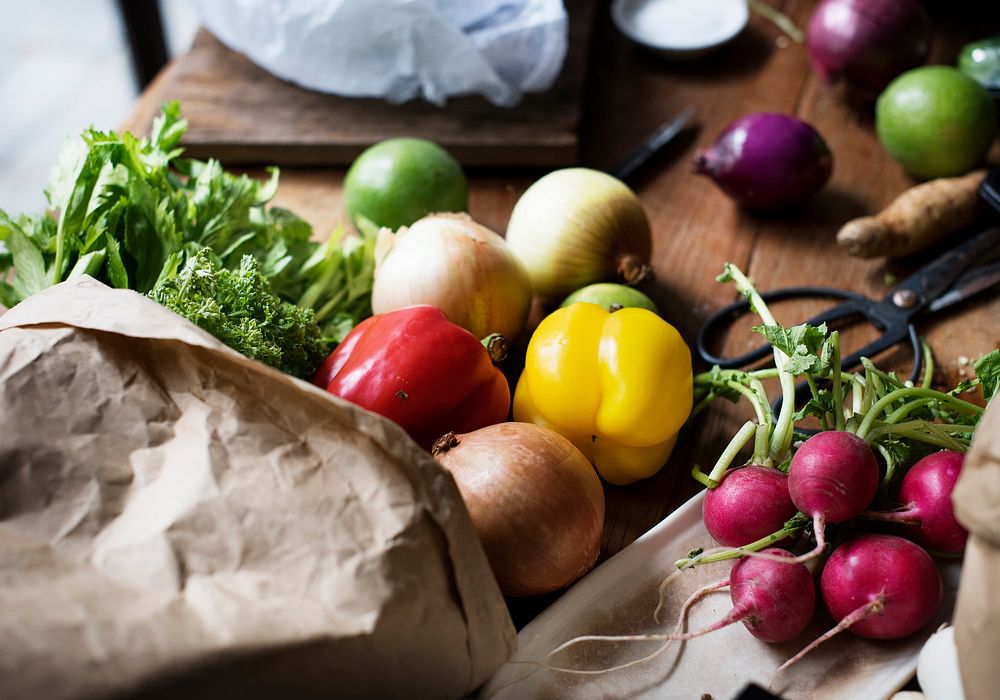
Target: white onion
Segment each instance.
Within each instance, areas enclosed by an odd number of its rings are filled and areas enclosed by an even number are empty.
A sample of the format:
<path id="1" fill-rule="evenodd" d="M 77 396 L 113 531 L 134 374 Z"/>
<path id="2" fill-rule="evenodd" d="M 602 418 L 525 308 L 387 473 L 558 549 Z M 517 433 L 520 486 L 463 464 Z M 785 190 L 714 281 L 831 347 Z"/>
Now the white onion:
<path id="1" fill-rule="evenodd" d="M 531 287 L 526 273 L 501 236 L 474 221 L 467 214 L 431 214 L 394 234 L 385 229 L 381 230 L 372 297 L 372 310 L 377 314 L 416 304 L 430 304 L 442 310 L 450 321 L 465 328 L 480 338 L 497 332 L 509 340 L 516 338 L 523 329 L 531 304 Z"/>
<path id="2" fill-rule="evenodd" d="M 535 293 L 545 300 L 556 300 L 581 287 L 600 281 L 620 281 L 635 285 L 650 275 L 651 236 L 650 225 L 638 197 L 621 181 L 603 172 L 584 168 L 569 168 L 552 172 L 535 182 L 518 200 L 511 215 L 506 234 L 508 245 L 527 270 Z"/>

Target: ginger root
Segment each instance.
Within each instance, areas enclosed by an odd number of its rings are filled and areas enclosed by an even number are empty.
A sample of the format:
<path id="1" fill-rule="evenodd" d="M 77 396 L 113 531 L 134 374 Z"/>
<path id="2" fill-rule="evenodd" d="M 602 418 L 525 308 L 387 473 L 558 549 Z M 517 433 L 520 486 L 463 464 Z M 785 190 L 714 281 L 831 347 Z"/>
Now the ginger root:
<path id="1" fill-rule="evenodd" d="M 838 246 L 853 256 L 867 258 L 882 256 L 895 257 L 911 254 L 927 247 L 970 224 L 976 216 L 979 203 L 978 189 L 986 174 L 986 169 L 979 169 L 960 177 L 940 178 L 917 185 L 903 192 L 877 215 L 851 220 L 840 229 L 836 238 Z"/>

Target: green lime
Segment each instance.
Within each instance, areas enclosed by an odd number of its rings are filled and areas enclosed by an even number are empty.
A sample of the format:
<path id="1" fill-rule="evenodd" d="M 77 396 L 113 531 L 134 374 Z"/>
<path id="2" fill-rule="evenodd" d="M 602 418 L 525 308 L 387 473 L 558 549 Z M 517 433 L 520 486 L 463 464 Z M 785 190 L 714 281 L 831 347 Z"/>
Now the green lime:
<path id="1" fill-rule="evenodd" d="M 412 138 L 394 138 L 377 143 L 360 154 L 349 169 L 344 182 L 344 198 L 347 209 L 353 220 L 360 215 L 379 225 L 395 229 L 409 225 L 431 212 L 459 212 L 467 209 L 467 186 L 465 177 L 459 163 L 443 148 L 428 140 Z"/>
<path id="2" fill-rule="evenodd" d="M 957 62 L 958 67 L 964 74 L 968 75 L 987 88 L 1000 89 L 1000 36 L 994 36 L 967 44 L 960 51 Z"/>
<path id="3" fill-rule="evenodd" d="M 936 65 L 918 68 L 905 72 L 894 80 L 879 97 L 876 104 L 876 129 L 883 146 L 908 172 L 919 177 L 928 178 L 952 176 L 963 174 L 979 163 L 991 145 L 996 127 L 996 109 L 992 99 L 981 85 L 957 69 L 947 66 Z"/>
<path id="4" fill-rule="evenodd" d="M 597 283 L 580 288 L 569 295 L 559 307 L 562 308 L 581 301 L 597 304 L 609 311 L 612 303 L 622 307 L 634 307 L 646 309 L 655 313 L 659 313 L 655 303 L 645 294 L 631 287 L 613 283 Z"/>

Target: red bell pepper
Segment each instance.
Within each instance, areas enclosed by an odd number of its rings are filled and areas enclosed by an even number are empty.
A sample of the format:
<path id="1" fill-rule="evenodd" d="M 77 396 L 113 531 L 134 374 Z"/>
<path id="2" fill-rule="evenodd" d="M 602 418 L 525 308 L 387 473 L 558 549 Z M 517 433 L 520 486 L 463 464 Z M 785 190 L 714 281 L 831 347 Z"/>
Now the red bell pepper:
<path id="1" fill-rule="evenodd" d="M 422 446 L 429 449 L 436 439 L 449 432 L 463 433 L 504 421 L 510 408 L 510 393 L 507 381 L 482 343 L 466 330 L 448 321 L 440 309 L 427 305 L 416 305 L 370 317 L 355 327 L 326 360 L 313 378 L 313 383 L 338 396 L 388 418 L 399 424 Z"/>

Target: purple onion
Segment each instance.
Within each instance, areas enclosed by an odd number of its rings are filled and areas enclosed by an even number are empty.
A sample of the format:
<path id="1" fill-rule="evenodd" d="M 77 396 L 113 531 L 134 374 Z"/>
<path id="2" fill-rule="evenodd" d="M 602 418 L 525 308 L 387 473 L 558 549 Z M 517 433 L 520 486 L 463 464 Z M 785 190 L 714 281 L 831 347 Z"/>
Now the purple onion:
<path id="1" fill-rule="evenodd" d="M 822 0 L 812 13 L 807 30 L 807 45 L 812 66 L 827 82 L 843 79 L 865 97 L 874 98 L 900 73 L 922 64 L 926 59 L 930 48 L 931 28 L 928 16 L 917 0 Z"/>
<path id="2" fill-rule="evenodd" d="M 773 113 L 755 113 L 730 124 L 710 147 L 696 154 L 692 165 L 694 172 L 708 176 L 727 194 L 741 205 L 749 209 L 768 210 L 781 208 L 802 201 L 823 187 L 832 173 L 832 154 L 820 134 L 810 124 L 791 116 Z"/>

